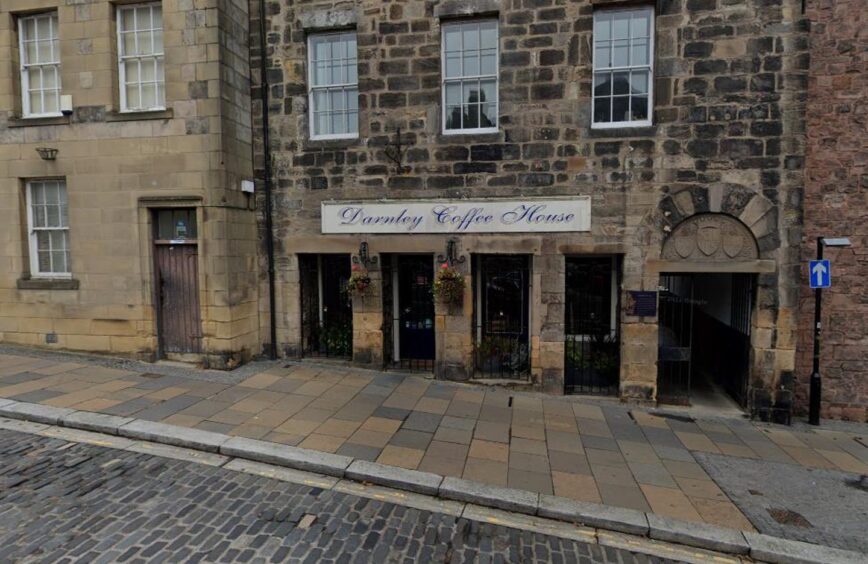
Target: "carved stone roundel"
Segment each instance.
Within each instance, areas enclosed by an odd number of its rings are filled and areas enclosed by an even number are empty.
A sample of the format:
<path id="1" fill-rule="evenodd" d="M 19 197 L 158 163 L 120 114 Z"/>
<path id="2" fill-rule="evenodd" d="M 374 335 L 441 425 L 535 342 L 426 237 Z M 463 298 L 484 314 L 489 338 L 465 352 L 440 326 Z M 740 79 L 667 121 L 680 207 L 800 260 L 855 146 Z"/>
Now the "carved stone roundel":
<path id="1" fill-rule="evenodd" d="M 735 218 L 722 214 L 703 214 L 691 217 L 680 223 L 666 240 L 661 254 L 664 260 L 686 260 L 715 262 L 737 260 L 758 260 L 758 253 L 755 239 L 749 228 Z"/>

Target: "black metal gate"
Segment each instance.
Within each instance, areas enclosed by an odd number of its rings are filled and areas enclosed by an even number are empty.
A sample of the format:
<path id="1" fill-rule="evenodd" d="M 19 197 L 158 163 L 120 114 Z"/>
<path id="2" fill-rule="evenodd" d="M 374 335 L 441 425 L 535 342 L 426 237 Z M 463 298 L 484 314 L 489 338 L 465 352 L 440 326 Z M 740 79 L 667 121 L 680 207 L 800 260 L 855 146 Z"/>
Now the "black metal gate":
<path id="1" fill-rule="evenodd" d="M 322 254 L 320 255 L 299 255 L 301 306 L 302 321 L 301 326 L 302 355 L 309 356 L 348 358 L 352 356 L 352 308 L 351 299 L 346 290 L 351 268 L 350 254 Z"/>
<path id="2" fill-rule="evenodd" d="M 383 273 L 384 281 L 383 301 L 384 305 L 384 339 L 387 362 L 402 370 L 421 371 L 432 371 L 434 366 L 435 350 L 434 305 L 432 290 L 434 270 L 432 255 L 384 255 Z"/>
<path id="3" fill-rule="evenodd" d="M 476 260 L 474 277 L 477 281 L 476 342 L 476 368 L 479 378 L 523 379 L 529 375 L 530 367 L 529 342 L 529 292 L 530 280 L 529 257 L 524 255 L 478 255 Z"/>
<path id="4" fill-rule="evenodd" d="M 693 312 L 693 277 L 688 275 L 663 275 L 660 282 L 658 316 L 658 401 L 666 403 L 688 404 L 692 369 Z"/>
<path id="5" fill-rule="evenodd" d="M 619 386 L 620 346 L 617 316 L 618 306 L 618 273 L 616 257 L 566 257 L 565 345 L 565 389 L 567 393 L 617 395 Z"/>

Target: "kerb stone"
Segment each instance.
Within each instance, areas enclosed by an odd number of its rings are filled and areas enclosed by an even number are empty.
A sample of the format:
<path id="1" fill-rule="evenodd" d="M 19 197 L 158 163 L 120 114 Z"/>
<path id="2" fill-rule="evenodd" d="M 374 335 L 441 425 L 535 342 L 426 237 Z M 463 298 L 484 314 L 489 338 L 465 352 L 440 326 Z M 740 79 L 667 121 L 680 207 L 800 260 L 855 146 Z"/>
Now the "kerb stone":
<path id="1" fill-rule="evenodd" d="M 350 479 L 369 482 L 374 484 L 401 489 L 418 493 L 433 495 L 437 495 L 443 477 L 436 474 L 394 467 L 362 460 L 355 460 L 346 470 L 345 476 Z"/>
<path id="2" fill-rule="evenodd" d="M 631 509 L 578 501 L 556 496 L 542 494 L 539 499 L 538 516 L 569 521 L 593 527 L 630 534 L 646 536 L 649 531 L 648 521 L 644 512 Z"/>
<path id="3" fill-rule="evenodd" d="M 61 424 L 66 427 L 117 435 L 119 427 L 128 424 L 134 420 L 131 418 L 99 413 L 82 411 L 75 411 L 62 419 Z"/>
<path id="4" fill-rule="evenodd" d="M 117 429 L 118 435 L 130 438 L 211 452 L 218 452 L 221 444 L 227 441 L 227 436 L 216 433 L 161 423 L 139 420 L 134 420 Z"/>
<path id="5" fill-rule="evenodd" d="M 238 457 L 327 475 L 342 478 L 353 459 L 349 457 L 328 453 L 240 437 L 233 437 L 221 445 L 220 452 L 225 455 Z"/>
<path id="6" fill-rule="evenodd" d="M 72 409 L 56 407 L 24 402 L 12 402 L 11 404 L 7 404 L 0 406 L 0 416 L 17 419 L 52 425 L 58 425 L 60 421 L 74 411 Z"/>
<path id="7" fill-rule="evenodd" d="M 702 523 L 689 522 L 672 519 L 654 514 L 648 513 L 649 536 L 653 539 L 682 544 L 732 554 L 747 554 L 750 548 L 742 533 L 732 529 L 727 529 Z"/>
<path id="8" fill-rule="evenodd" d="M 746 532 L 744 535 L 750 547 L 750 555 L 754 560 L 769 562 L 775 564 L 864 564 L 868 563 L 868 558 L 863 554 L 830 547 L 779 538 L 761 534 Z"/>
<path id="9" fill-rule="evenodd" d="M 472 481 L 447 476 L 440 485 L 439 493 L 441 497 L 512 511 L 534 515 L 537 511 L 539 494 L 527 491 L 488 485 Z"/>

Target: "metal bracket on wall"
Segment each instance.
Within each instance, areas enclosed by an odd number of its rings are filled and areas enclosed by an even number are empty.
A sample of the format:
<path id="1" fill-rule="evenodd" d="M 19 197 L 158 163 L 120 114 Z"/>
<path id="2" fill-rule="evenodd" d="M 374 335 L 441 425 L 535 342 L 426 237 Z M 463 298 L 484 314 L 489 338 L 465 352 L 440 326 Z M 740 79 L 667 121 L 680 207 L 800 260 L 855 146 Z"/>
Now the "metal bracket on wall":
<path id="1" fill-rule="evenodd" d="M 358 255 L 352 257 L 352 262 L 355 264 L 362 264 L 367 268 L 370 266 L 378 264 L 378 256 L 369 256 L 369 249 L 367 241 L 362 241 L 360 244 Z"/>
<path id="2" fill-rule="evenodd" d="M 445 263 L 451 267 L 457 264 L 465 263 L 466 257 L 462 255 L 456 256 L 457 241 L 454 239 L 447 240 L 446 252 L 445 256 L 441 254 L 437 256 L 437 261 L 440 263 Z"/>

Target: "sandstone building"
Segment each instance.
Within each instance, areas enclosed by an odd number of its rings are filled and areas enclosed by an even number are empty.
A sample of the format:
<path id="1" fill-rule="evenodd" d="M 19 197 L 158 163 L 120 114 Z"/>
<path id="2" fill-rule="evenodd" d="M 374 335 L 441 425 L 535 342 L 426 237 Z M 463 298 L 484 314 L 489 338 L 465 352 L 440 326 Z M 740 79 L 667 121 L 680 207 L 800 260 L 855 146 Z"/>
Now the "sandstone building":
<path id="1" fill-rule="evenodd" d="M 736 402 L 763 415 L 776 406 L 788 411 L 794 384 L 804 156 L 804 105 L 808 67 L 808 25 L 795 0 L 666 0 L 654 3 L 595 0 L 407 0 L 402 2 L 266 0 L 264 53 L 253 37 L 251 63 L 255 69 L 265 54 L 266 84 L 254 77 L 254 101 L 266 90 L 268 104 L 253 103 L 255 125 L 268 113 L 268 139 L 255 127 L 255 164 L 274 184 L 277 346 L 287 356 L 337 355 L 362 365 L 432 370 L 437 378 L 509 380 L 552 393 L 607 393 L 638 400 L 704 401 L 710 390 L 725 390 Z M 445 300 L 430 291 L 440 270 L 461 273 L 464 285 L 460 300 Z M 366 286 L 359 294 L 347 292 L 359 282 Z"/>
<path id="2" fill-rule="evenodd" d="M 260 350 L 256 272 L 257 238 L 253 196 L 241 191 L 241 182 L 252 178 L 247 2 L 243 0 L 171 0 L 132 2 L 97 0 L 4 0 L 0 5 L 0 338 L 2 342 L 124 354 L 149 359 L 164 357 L 194 358 L 212 366 L 233 366 Z"/>
<path id="3" fill-rule="evenodd" d="M 868 169 L 868 125 L 866 119 L 868 92 L 868 41 L 863 30 L 868 23 L 868 3 L 863 0 L 812 0 L 807 3 L 807 14 L 811 21 L 811 61 L 806 118 L 807 139 L 804 208 L 804 226 L 803 265 L 816 256 L 816 237 L 849 237 L 852 246 L 848 249 L 828 249 L 824 255 L 832 260 L 832 288 L 824 290 L 821 371 L 823 386 L 822 417 L 843 418 L 863 422 L 868 421 L 868 258 Z M 808 273 L 806 267 L 802 273 L 801 309 L 796 406 L 801 413 L 807 410 L 809 380 L 812 369 L 813 292 L 807 288 Z"/>

